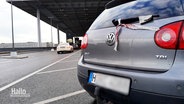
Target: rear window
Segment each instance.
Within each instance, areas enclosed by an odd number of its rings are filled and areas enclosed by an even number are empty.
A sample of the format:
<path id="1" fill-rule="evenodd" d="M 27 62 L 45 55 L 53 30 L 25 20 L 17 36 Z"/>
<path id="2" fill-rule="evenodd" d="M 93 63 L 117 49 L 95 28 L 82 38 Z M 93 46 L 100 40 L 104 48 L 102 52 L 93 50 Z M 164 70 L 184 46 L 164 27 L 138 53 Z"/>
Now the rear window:
<path id="1" fill-rule="evenodd" d="M 68 46 L 70 44 L 68 43 L 60 43 L 60 46 Z"/>
<path id="2" fill-rule="evenodd" d="M 136 1 L 135 1 L 123 4 L 119 6 L 114 7 L 109 9 L 104 10 L 101 14 L 93 23 L 90 28 L 91 29 L 98 29 L 102 28 L 111 27 L 113 26 L 112 21 L 114 19 L 118 19 L 120 18 L 125 19 L 132 18 L 140 16 L 149 15 L 158 15 L 160 16 L 156 19 L 169 18 L 167 17 L 179 16 L 184 14 L 183 11 L 182 6 L 179 0 L 138 0 Z"/>
<path id="3" fill-rule="evenodd" d="M 181 0 L 182 5 L 183 7 L 183 11 L 184 9 L 184 0 Z"/>

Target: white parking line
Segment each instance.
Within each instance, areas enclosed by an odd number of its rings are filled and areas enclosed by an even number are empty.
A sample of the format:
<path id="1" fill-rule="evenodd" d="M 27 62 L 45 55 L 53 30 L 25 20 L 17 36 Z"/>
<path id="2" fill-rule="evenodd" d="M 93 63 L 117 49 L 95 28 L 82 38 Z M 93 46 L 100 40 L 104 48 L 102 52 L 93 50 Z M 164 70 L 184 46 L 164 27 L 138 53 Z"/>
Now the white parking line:
<path id="1" fill-rule="evenodd" d="M 60 72 L 64 71 L 73 70 L 77 68 L 78 67 L 73 67 L 71 68 L 61 69 L 57 70 L 47 71 L 36 73 L 39 74 L 44 74 L 56 72 Z"/>
<path id="2" fill-rule="evenodd" d="M 65 57 L 55 62 L 40 69 L 38 69 L 38 70 L 34 72 L 19 79 L 7 85 L 0 88 L 0 92 L 18 83 L 28 78 L 41 71 L 45 69 L 58 63 L 61 61 L 62 61 L 74 55 L 80 51 L 76 51 L 76 52 Z"/>
<path id="3" fill-rule="evenodd" d="M 0 64 L 4 63 L 8 63 L 13 61 L 3 61 L 1 62 L 0 63 Z"/>
<path id="4" fill-rule="evenodd" d="M 65 63 L 72 62 L 76 62 L 80 60 L 73 60 L 71 61 L 63 61 L 59 63 Z"/>
<path id="5" fill-rule="evenodd" d="M 79 91 L 78 91 L 67 94 L 60 96 L 49 99 L 35 103 L 33 104 L 43 104 L 50 103 L 55 101 L 64 99 L 69 97 L 83 93 L 87 92 L 85 90 L 81 90 Z"/>

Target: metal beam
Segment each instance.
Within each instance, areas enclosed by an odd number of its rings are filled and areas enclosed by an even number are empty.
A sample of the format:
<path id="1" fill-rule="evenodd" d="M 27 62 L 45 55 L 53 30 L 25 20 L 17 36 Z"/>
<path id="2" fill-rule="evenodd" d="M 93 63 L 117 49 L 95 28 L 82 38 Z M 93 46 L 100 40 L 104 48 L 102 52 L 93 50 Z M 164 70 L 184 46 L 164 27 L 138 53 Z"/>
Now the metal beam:
<path id="1" fill-rule="evenodd" d="M 61 8 L 63 6 L 59 5 L 61 4 L 59 3 L 55 0 L 52 1 L 55 2 L 55 6 L 60 9 L 57 10 L 59 11 L 61 15 L 65 15 L 66 14 L 62 13 Z M 65 20 L 64 22 L 61 18 L 60 21 L 57 22 L 60 22 L 66 26 L 68 29 L 69 27 L 69 26 L 66 22 L 65 24 Z M 71 32 L 69 33 L 74 34 L 75 33 L 71 27 L 70 30 Z M 68 32 L 66 31 L 64 30 L 64 32 Z"/>
<path id="2" fill-rule="evenodd" d="M 108 2 L 110 1 L 108 0 L 12 0 L 14 1 L 13 4 L 14 5 L 23 10 L 27 12 L 36 17 L 37 15 L 36 11 L 37 11 L 38 7 L 40 11 L 40 19 L 50 24 L 50 19 L 47 17 L 54 17 L 52 25 L 57 28 L 57 25 L 59 25 L 59 29 L 63 31 L 71 34 L 74 35 L 74 34 L 79 35 L 83 35 L 87 30 L 98 14 L 104 9 L 105 9 L 104 5 Z M 7 0 L 7 2 L 11 3 L 11 0 Z M 69 30 L 65 30 L 66 27 Z"/>

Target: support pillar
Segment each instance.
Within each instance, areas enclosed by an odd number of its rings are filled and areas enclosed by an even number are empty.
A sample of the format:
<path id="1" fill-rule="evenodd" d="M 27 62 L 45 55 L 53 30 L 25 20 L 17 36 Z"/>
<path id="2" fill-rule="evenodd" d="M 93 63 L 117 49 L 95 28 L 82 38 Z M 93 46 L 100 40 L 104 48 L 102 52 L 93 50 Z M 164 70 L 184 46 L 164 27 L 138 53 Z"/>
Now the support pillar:
<path id="1" fill-rule="evenodd" d="M 47 17 L 50 18 L 51 31 L 51 46 L 52 44 L 51 48 L 52 47 L 51 51 L 54 51 L 54 47 L 53 49 L 54 45 L 53 40 L 53 34 L 52 29 L 53 19 L 52 21 L 53 17 Z"/>
<path id="2" fill-rule="evenodd" d="M 38 47 L 41 47 L 41 35 L 40 22 L 40 11 L 41 10 L 37 9 L 37 25 L 38 37 Z"/>
<path id="3" fill-rule="evenodd" d="M 59 30 L 59 26 L 57 24 L 57 29 L 58 41 L 58 45 L 60 42 L 60 37 Z"/>
<path id="4" fill-rule="evenodd" d="M 52 28 L 52 24 L 53 20 L 52 22 L 53 17 L 50 17 L 50 21 L 51 31 L 51 42 L 52 46 L 50 47 L 53 47 L 53 35 Z"/>

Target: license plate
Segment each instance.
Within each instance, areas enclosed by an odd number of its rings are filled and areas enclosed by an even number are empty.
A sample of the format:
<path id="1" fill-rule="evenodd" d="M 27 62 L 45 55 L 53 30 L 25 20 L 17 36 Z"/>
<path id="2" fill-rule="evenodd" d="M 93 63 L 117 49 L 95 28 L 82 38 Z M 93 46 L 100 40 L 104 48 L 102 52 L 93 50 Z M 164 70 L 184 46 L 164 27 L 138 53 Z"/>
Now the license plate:
<path id="1" fill-rule="evenodd" d="M 98 73 L 90 72 L 89 78 L 88 82 L 90 83 L 98 86 L 104 88 L 114 91 L 118 92 L 122 94 L 127 95 L 129 94 L 130 84 L 130 79 L 121 77 L 114 76 Z"/>

